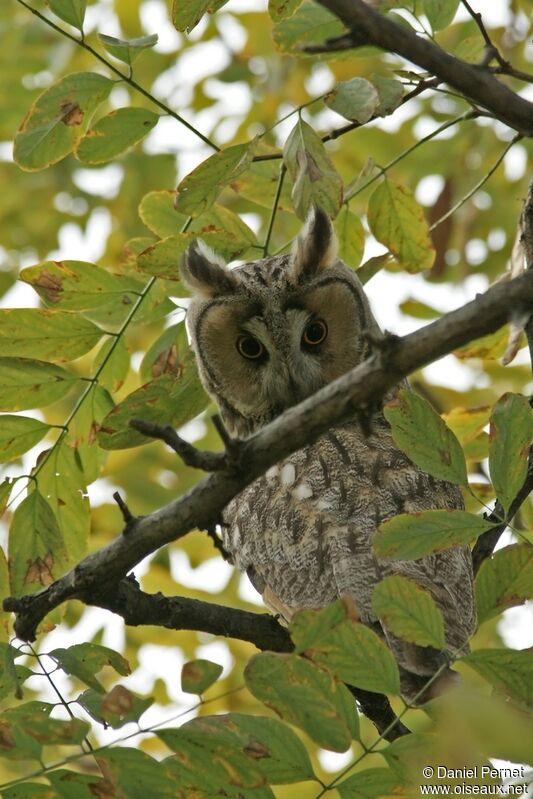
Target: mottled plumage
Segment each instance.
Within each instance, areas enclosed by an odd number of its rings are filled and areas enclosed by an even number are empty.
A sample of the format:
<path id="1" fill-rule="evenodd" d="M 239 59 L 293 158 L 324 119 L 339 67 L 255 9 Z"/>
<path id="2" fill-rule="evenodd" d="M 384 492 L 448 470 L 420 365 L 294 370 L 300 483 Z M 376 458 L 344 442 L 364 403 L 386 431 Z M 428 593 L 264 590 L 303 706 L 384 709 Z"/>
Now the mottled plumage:
<path id="1" fill-rule="evenodd" d="M 372 613 L 371 592 L 382 577 L 391 574 L 403 574 L 430 592 L 443 613 L 448 653 L 466 652 L 475 621 L 470 550 L 460 546 L 414 561 L 386 561 L 376 558 L 371 542 L 379 524 L 401 512 L 464 507 L 458 488 L 425 473 L 397 448 L 382 412 L 378 409 L 362 427 L 357 417 L 334 427 L 315 442 L 286 458 L 238 495 L 224 510 L 223 542 L 237 567 L 246 573 L 268 606 L 287 620 L 300 608 L 319 608 L 342 596 L 350 596 L 362 621 L 385 636 L 401 668 L 403 694 L 410 698 L 442 662 L 442 653 L 404 642 L 392 636 Z M 203 247 L 191 247 L 181 272 L 194 293 L 187 321 L 204 386 L 217 402 L 228 431 L 235 436 L 249 435 L 301 400 L 354 367 L 368 355 L 368 341 L 381 335 L 362 287 L 354 272 L 336 257 L 335 242 L 329 219 L 319 210 L 309 220 L 292 255 L 271 257 L 229 270 Z"/>

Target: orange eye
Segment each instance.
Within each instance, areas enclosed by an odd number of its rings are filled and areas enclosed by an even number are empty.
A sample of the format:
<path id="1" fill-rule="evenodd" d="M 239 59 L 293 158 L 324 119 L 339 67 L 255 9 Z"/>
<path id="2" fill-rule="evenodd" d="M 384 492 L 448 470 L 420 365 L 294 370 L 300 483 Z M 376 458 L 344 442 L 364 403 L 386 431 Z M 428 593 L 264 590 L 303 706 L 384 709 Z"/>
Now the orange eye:
<path id="1" fill-rule="evenodd" d="M 302 339 L 302 343 L 310 347 L 319 345 L 325 340 L 328 331 L 326 323 L 321 320 L 314 320 L 306 326 Z"/>
<path id="2" fill-rule="evenodd" d="M 258 339 L 250 335 L 241 335 L 237 340 L 236 344 L 238 352 L 246 359 L 254 360 L 260 358 L 265 352 L 263 345 Z"/>

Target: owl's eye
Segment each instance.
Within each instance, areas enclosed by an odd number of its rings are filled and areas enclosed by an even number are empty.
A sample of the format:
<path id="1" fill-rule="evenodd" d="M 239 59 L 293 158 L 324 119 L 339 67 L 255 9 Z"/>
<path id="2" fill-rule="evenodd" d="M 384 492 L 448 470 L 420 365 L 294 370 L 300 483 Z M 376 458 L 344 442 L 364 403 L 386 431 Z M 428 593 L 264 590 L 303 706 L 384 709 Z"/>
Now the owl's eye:
<path id="1" fill-rule="evenodd" d="M 325 340 L 328 331 L 326 323 L 321 320 L 314 320 L 307 325 L 304 331 L 302 339 L 302 343 L 310 347 L 316 346 L 320 344 Z"/>
<path id="2" fill-rule="evenodd" d="M 263 345 L 258 339 L 251 335 L 242 335 L 238 337 L 236 344 L 238 352 L 246 359 L 255 360 L 261 357 L 265 351 Z"/>

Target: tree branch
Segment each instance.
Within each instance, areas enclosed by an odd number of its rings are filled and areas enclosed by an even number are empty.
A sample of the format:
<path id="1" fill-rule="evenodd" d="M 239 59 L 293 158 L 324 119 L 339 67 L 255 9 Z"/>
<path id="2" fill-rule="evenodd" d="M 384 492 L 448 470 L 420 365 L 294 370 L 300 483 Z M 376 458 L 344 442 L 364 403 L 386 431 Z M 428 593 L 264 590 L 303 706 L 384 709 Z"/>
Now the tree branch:
<path id="1" fill-rule="evenodd" d="M 471 340 L 495 331 L 510 319 L 533 312 L 533 272 L 529 271 L 513 280 L 497 284 L 468 304 L 407 336 L 386 338 L 372 357 L 298 405 L 293 407 L 248 439 L 235 443 L 229 466 L 206 477 L 182 497 L 146 516 L 132 519 L 119 537 L 103 548 L 89 555 L 62 577 L 38 592 L 20 598 L 10 597 L 4 600 L 4 610 L 16 612 L 15 633 L 21 640 L 34 640 L 37 626 L 46 614 L 69 598 L 90 596 L 114 588 L 138 562 L 162 546 L 181 537 L 195 527 L 209 527 L 232 498 L 267 469 L 292 452 L 314 441 L 332 425 L 348 418 L 358 411 L 364 411 L 378 403 L 388 390 L 409 374 Z"/>
<path id="2" fill-rule="evenodd" d="M 381 14 L 361 0 L 317 0 L 340 19 L 351 31 L 349 37 L 343 36 L 337 50 L 341 46 L 359 46 L 363 44 L 373 44 L 386 51 L 394 52 L 427 71 L 461 92 L 469 100 L 489 110 L 497 118 L 527 137 L 533 135 L 533 104 L 515 93 L 495 78 L 490 69 L 470 64 L 451 55 L 433 43 Z M 329 46 L 335 50 L 335 40 Z"/>

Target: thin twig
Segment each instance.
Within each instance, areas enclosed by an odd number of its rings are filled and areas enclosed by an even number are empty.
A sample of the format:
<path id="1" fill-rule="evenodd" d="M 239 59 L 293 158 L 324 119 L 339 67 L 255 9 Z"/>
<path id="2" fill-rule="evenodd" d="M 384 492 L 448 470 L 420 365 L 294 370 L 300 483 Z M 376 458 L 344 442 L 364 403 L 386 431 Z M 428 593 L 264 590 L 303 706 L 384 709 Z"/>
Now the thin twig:
<path id="1" fill-rule="evenodd" d="M 178 454 L 186 465 L 207 472 L 214 472 L 226 468 L 228 464 L 226 454 L 199 450 L 179 436 L 172 426 L 163 426 L 141 419 L 131 419 L 129 423 L 133 429 L 148 437 L 162 440 Z"/>

